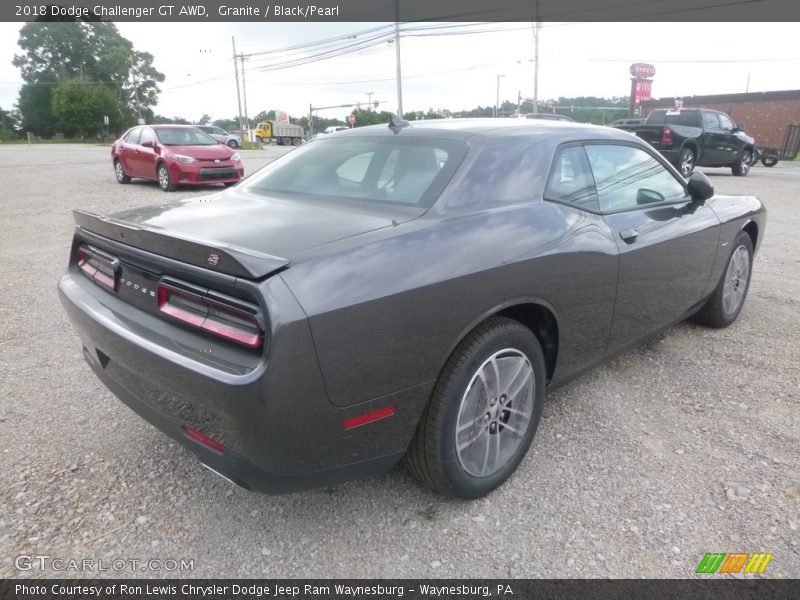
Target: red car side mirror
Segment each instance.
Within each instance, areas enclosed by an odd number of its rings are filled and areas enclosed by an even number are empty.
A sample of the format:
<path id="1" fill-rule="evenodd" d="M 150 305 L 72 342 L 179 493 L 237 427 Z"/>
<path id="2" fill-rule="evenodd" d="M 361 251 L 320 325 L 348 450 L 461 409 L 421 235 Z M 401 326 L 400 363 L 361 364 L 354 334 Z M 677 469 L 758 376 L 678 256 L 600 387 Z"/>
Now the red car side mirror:
<path id="1" fill-rule="evenodd" d="M 141 145 L 144 147 L 152 148 L 154 145 L 154 144 L 153 140 L 146 140 L 141 143 Z"/>

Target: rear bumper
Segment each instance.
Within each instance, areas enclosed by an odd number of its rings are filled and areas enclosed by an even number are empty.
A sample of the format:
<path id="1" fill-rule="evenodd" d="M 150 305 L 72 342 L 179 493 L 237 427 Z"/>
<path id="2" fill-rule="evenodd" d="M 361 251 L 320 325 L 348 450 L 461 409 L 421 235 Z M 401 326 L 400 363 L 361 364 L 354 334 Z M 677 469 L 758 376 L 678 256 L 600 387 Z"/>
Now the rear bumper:
<path id="1" fill-rule="evenodd" d="M 408 445 L 433 384 L 426 384 L 348 408 L 334 407 L 325 393 L 308 327 L 304 317 L 293 322 L 291 306 L 283 326 L 270 339 L 270 358 L 252 369 L 238 373 L 210 366 L 174 349 L 187 345 L 171 333 L 172 324 L 158 321 L 155 326 L 135 308 L 77 274 L 67 273 L 59 283 L 59 295 L 65 309 L 82 342 L 84 357 L 97 377 L 132 410 L 195 454 L 201 462 L 245 489 L 270 493 L 282 493 L 330 484 L 385 471 L 400 460 Z M 394 416 L 350 430 L 343 430 L 342 421 L 393 404 L 398 407 Z M 281 278 L 273 278 L 267 291 L 268 303 L 294 301 Z M 183 427 L 189 427 L 224 445 L 224 452 L 215 451 L 185 434 Z M 173 340 L 172 347 L 163 340 Z"/>

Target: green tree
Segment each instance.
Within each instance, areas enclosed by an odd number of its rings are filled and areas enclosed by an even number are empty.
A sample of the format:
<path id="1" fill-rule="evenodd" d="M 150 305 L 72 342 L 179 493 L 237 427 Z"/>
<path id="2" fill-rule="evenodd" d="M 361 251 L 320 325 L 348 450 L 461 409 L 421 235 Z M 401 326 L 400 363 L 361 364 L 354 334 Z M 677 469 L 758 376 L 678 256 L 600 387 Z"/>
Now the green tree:
<path id="1" fill-rule="evenodd" d="M 5 141 L 15 139 L 19 136 L 19 114 L 15 111 L 6 111 L 0 108 L 0 139 Z"/>
<path id="2" fill-rule="evenodd" d="M 204 113 L 201 118 L 197 121 L 196 122 L 197 125 L 207 125 L 211 122 L 211 118 L 209 114 Z"/>
<path id="3" fill-rule="evenodd" d="M 115 130 L 120 126 L 117 98 L 111 90 L 102 85 L 78 79 L 74 79 L 57 86 L 53 92 L 52 101 L 52 112 L 59 128 L 67 137 L 80 136 L 93 136 L 105 130 L 104 116 L 114 115 L 118 121 L 111 123 L 110 129 Z"/>
<path id="4" fill-rule="evenodd" d="M 64 21 L 60 22 L 33 22 L 25 24 L 20 30 L 18 43 L 23 53 L 14 56 L 13 64 L 20 69 L 24 83 L 18 103 L 24 127 L 38 135 L 49 136 L 54 132 L 53 97 L 55 87 L 73 80 L 85 81 L 105 87 L 115 96 L 116 103 L 112 121 L 129 125 L 140 112 L 145 119 L 151 117 L 159 91 L 156 83 L 164 81 L 164 76 L 154 68 L 152 54 L 134 51 L 132 43 L 121 35 L 113 23 L 101 22 Z M 89 130 L 94 126 L 87 123 Z"/>
<path id="5" fill-rule="evenodd" d="M 177 116 L 172 117 L 168 117 L 161 115 L 154 115 L 151 121 L 154 124 L 176 124 L 187 125 L 191 122 L 184 118 Z"/>
<path id="6" fill-rule="evenodd" d="M 356 127 L 360 127 L 384 123 L 388 123 L 391 119 L 391 113 L 384 111 L 378 112 L 357 108 L 350 113 L 356 117 L 356 121 L 353 126 Z"/>

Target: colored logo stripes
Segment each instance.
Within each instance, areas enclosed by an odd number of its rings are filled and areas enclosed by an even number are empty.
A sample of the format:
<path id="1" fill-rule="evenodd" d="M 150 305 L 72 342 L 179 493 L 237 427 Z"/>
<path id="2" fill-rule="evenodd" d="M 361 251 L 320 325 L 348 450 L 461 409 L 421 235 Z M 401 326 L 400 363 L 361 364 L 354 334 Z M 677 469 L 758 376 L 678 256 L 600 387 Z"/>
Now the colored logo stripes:
<path id="1" fill-rule="evenodd" d="M 697 568 L 696 573 L 714 574 L 715 573 L 723 574 L 728 573 L 763 573 L 774 555 L 770 553 L 706 553 Z"/>

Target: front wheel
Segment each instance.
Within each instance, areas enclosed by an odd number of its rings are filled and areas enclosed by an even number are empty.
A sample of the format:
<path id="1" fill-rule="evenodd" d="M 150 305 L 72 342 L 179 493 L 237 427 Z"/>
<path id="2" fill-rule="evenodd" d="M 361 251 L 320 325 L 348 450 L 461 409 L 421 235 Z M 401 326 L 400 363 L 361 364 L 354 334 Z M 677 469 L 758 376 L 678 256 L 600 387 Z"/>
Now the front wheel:
<path id="1" fill-rule="evenodd" d="M 767 157 L 763 157 L 761 160 L 762 164 L 766 167 L 774 167 L 778 162 L 778 158 L 774 157 L 775 156 L 771 156 Z"/>
<path id="2" fill-rule="evenodd" d="M 445 495 L 466 499 L 481 498 L 503 483 L 515 470 L 525 455 L 533 439 L 543 410 L 545 381 L 545 363 L 540 344 L 530 330 L 515 320 L 494 316 L 470 333 L 456 348 L 442 372 L 420 422 L 406 457 L 406 463 L 412 475 L 422 483 Z"/>
<path id="3" fill-rule="evenodd" d="M 239 146 L 236 140 L 234 139 L 232 139 L 227 142 L 228 147 L 235 149 Z"/>
<path id="4" fill-rule="evenodd" d="M 159 185 L 164 192 L 170 192 L 175 190 L 176 186 L 172 179 L 166 164 L 160 163 L 157 169 L 157 176 Z"/>
<path id="5" fill-rule="evenodd" d="M 753 155 L 751 150 L 745 149 L 742 153 L 738 162 L 731 167 L 732 173 L 735 176 L 745 176 L 749 173 L 750 167 L 753 161 Z"/>
<path id="6" fill-rule="evenodd" d="M 710 327 L 719 328 L 727 327 L 735 321 L 743 307 L 750 283 L 752 270 L 753 246 L 750 236 L 746 232 L 740 231 L 734 243 L 732 251 L 725 270 L 716 288 L 705 304 L 693 318 L 697 322 Z"/>
<path id="7" fill-rule="evenodd" d="M 689 178 L 694 170 L 696 159 L 694 151 L 690 148 L 683 148 L 680 153 L 678 164 L 679 171 L 684 178 Z"/>

